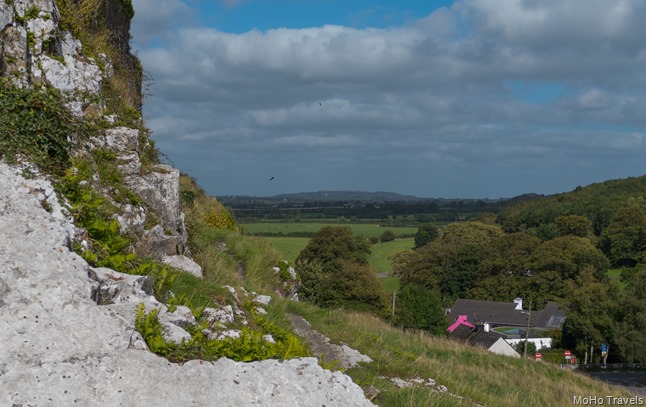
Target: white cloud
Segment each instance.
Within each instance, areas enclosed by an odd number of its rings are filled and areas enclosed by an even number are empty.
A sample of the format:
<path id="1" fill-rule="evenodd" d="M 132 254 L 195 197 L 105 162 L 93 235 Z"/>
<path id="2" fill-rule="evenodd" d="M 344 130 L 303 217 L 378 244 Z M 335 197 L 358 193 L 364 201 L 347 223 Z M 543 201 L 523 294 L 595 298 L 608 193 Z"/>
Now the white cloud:
<path id="1" fill-rule="evenodd" d="M 400 167 L 404 178 L 415 168 L 430 170 L 443 165 L 467 167 L 472 161 L 495 169 L 517 165 L 519 175 L 536 165 L 539 172 L 547 165 L 573 165 L 621 148 L 631 157 L 623 161 L 609 161 L 605 166 L 627 165 L 644 146 L 642 130 L 646 124 L 646 24 L 646 0 L 623 1 L 589 0 L 462 0 L 413 23 L 388 29 L 358 29 L 332 25 L 300 29 L 278 29 L 232 34 L 205 27 L 180 28 L 165 33 L 163 45 L 141 50 L 142 61 L 155 78 L 154 97 L 145 103 L 148 122 L 160 140 L 178 140 L 204 148 L 205 143 L 215 143 L 222 150 L 274 152 L 281 148 L 309 148 L 307 165 L 314 167 L 332 157 L 363 162 L 409 157 Z M 506 86 L 509 81 L 557 84 L 563 88 L 562 96 L 531 104 Z M 158 11 L 161 26 L 170 22 L 168 9 L 189 15 L 179 1 L 165 0 Z M 337 149 L 361 146 L 361 154 Z M 477 177 L 485 172 L 474 170 L 468 175 Z M 569 161 L 568 156 L 584 157 Z"/>

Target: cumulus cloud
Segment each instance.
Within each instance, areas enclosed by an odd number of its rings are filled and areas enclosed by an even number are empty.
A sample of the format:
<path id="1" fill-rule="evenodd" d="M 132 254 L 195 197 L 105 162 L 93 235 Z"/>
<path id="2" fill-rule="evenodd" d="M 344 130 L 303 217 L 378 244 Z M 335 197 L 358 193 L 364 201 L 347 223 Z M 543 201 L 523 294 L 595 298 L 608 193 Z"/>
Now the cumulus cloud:
<path id="1" fill-rule="evenodd" d="M 148 19 L 135 21 L 135 35 L 150 29 L 143 37 L 149 41 L 161 35 L 163 43 L 141 49 L 140 57 L 155 79 L 154 98 L 146 102 L 146 116 L 162 146 L 186 151 L 192 143 L 196 149 L 213 148 L 214 154 L 226 157 L 224 150 L 244 155 L 252 163 L 251 151 L 272 154 L 285 150 L 308 157 L 304 165 L 324 168 L 332 157 L 375 169 L 382 163 L 404 159 L 393 171 L 404 179 L 413 171 L 437 172 L 444 166 L 462 170 L 463 177 L 477 177 L 498 168 L 523 174 L 533 165 L 538 174 L 552 174 L 543 167 L 552 165 L 581 178 L 585 174 L 570 157 L 602 159 L 604 151 L 623 151 L 628 157 L 622 162 L 609 155 L 606 166 L 631 165 L 627 172 L 637 168 L 637 150 L 644 148 L 646 69 L 646 24 L 646 0 L 545 0 L 462 0 L 406 25 L 389 28 L 355 28 L 333 25 L 296 29 L 281 28 L 233 34 L 212 28 L 176 26 L 174 30 L 155 31 L 152 21 L 156 17 L 161 28 L 173 25 L 173 15 L 190 15 L 190 10 L 178 0 L 135 0 L 135 6 L 152 11 Z M 563 91 L 550 98 L 523 97 L 523 89 L 537 90 L 544 83 L 556 84 Z M 466 190 L 475 182 L 465 182 L 463 190 L 454 182 L 445 186 L 448 195 L 473 195 Z M 423 191 L 401 190 L 402 182 L 378 187 L 423 195 Z M 503 195 L 526 192 L 524 182 L 519 181 Z M 520 90 L 509 88 L 510 81 L 528 85 Z M 468 166 L 475 162 L 489 169 L 480 171 Z M 569 181 L 577 186 L 585 181 Z M 304 184 L 299 189 L 313 189 Z"/>

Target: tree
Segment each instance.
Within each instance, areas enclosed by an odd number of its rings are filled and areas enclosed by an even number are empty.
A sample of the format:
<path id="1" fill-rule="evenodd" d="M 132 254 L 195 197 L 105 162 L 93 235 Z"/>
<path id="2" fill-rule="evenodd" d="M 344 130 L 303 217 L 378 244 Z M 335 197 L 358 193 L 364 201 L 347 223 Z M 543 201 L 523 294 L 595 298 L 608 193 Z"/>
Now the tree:
<path id="1" fill-rule="evenodd" d="M 420 226 L 414 238 L 415 244 L 416 249 L 421 247 L 425 245 L 436 238 L 439 234 L 437 226 L 431 223 L 427 223 Z"/>
<path id="2" fill-rule="evenodd" d="M 368 265 L 368 258 L 370 254 L 370 247 L 366 239 L 352 234 L 352 229 L 345 227 L 325 227 L 315 234 L 296 259 L 296 267 L 301 277 L 301 289 L 303 300 L 325 307 L 340 306 L 356 309 L 369 310 L 382 314 L 386 307 L 385 295 L 374 273 Z"/>
<path id="3" fill-rule="evenodd" d="M 646 242 L 646 215 L 639 205 L 632 205 L 620 209 L 612 219 L 611 223 L 602 235 L 603 244 L 610 259 L 615 266 L 635 266 L 637 263 L 645 260 Z"/>
<path id="4" fill-rule="evenodd" d="M 337 274 L 331 275 L 332 282 L 331 286 L 333 293 L 332 298 L 323 305 L 334 306 L 341 306 L 352 309 L 364 311 L 372 311 L 378 314 L 384 314 L 387 307 L 386 294 L 383 290 L 374 271 L 366 264 L 362 264 L 351 262 L 344 262 L 343 266 Z"/>
<path id="5" fill-rule="evenodd" d="M 646 269 L 638 271 L 632 280 L 631 284 L 626 291 L 624 297 L 620 302 L 620 306 L 618 314 L 617 332 L 620 333 L 616 338 L 616 343 L 623 360 L 630 363 L 646 363 Z"/>
<path id="6" fill-rule="evenodd" d="M 315 261 L 321 264 L 324 269 L 331 269 L 337 271 L 342 267 L 342 262 L 352 262 L 360 264 L 368 264 L 368 259 L 371 252 L 370 246 L 367 240 L 359 236 L 355 236 L 350 228 L 346 227 L 324 227 L 312 236 L 306 247 L 302 250 L 296 260 L 299 261 Z"/>
<path id="7" fill-rule="evenodd" d="M 422 329 L 438 335 L 444 335 L 448 322 L 443 309 L 439 294 L 436 290 L 432 290 L 416 285 L 406 285 L 401 289 L 396 298 L 395 315 L 395 324 L 407 328 Z"/>
<path id="8" fill-rule="evenodd" d="M 590 361 L 592 361 L 593 349 L 604 343 L 609 343 L 613 338 L 615 331 L 615 322 L 614 318 L 616 303 L 616 299 L 612 297 L 612 292 L 607 284 L 599 282 L 595 277 L 595 270 L 589 265 L 583 271 L 572 286 L 571 294 L 566 302 L 567 318 L 564 328 L 564 336 L 571 336 L 575 341 L 575 345 L 578 350 L 586 353 L 586 363 L 588 356 L 588 349 L 590 349 Z"/>
<path id="9" fill-rule="evenodd" d="M 494 240 L 503 234 L 499 226 L 477 222 L 453 223 L 445 227 L 441 236 L 424 245 L 416 250 L 417 258 L 411 255 L 402 267 L 401 274 L 401 285 L 414 284 L 430 289 L 440 289 L 440 293 L 444 299 L 453 299 L 465 293 L 474 286 L 477 281 L 477 271 L 490 246 Z"/>
<path id="10" fill-rule="evenodd" d="M 560 236 L 574 235 L 580 237 L 589 237 L 592 233 L 592 223 L 586 216 L 572 215 L 562 215 L 557 217 L 556 217 L 554 222 Z"/>

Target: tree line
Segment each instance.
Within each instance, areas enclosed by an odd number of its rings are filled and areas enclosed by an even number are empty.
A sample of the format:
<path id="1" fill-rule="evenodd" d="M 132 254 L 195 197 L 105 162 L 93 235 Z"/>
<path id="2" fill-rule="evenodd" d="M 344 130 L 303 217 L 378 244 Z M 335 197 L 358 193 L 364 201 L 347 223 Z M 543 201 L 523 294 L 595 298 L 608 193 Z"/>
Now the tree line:
<path id="1" fill-rule="evenodd" d="M 349 228 L 326 227 L 314 235 L 296 261 L 303 282 L 303 298 L 322 306 L 340 306 L 371 311 L 390 319 L 396 325 L 443 334 L 447 325 L 442 310 L 459 298 L 504 301 L 520 296 L 535 309 L 540 309 L 549 301 L 556 301 L 566 309 L 567 317 L 562 333 L 554 335 L 557 343 L 583 354 L 607 344 L 612 359 L 628 362 L 646 363 L 646 182 L 641 178 L 593 185 L 559 196 L 541 198 L 511 206 L 498 215 L 486 213 L 472 221 L 449 224 L 440 230 L 433 224 L 422 225 L 416 234 L 414 248 L 394 255 L 391 260 L 401 283 L 395 313 L 368 264 L 370 246 L 363 238 L 353 235 Z M 611 269 L 621 274 L 621 279 L 610 279 L 608 273 Z"/>

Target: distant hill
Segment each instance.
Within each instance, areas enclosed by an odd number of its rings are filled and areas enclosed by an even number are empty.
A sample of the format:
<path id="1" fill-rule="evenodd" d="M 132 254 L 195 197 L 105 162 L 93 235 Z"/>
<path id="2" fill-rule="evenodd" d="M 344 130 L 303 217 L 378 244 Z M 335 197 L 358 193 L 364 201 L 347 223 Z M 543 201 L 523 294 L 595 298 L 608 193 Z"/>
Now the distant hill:
<path id="1" fill-rule="evenodd" d="M 398 194 L 398 193 L 378 191 L 376 192 L 356 191 L 324 190 L 324 191 L 293 193 L 276 195 L 268 198 L 281 200 L 302 201 L 351 201 L 374 202 L 405 201 L 418 201 L 424 199 L 415 196 Z"/>
<path id="2" fill-rule="evenodd" d="M 375 192 L 361 191 L 323 190 L 324 191 L 288 193 L 270 196 L 228 195 L 219 196 L 218 199 L 223 202 L 244 201 L 254 201 L 263 202 L 279 201 L 302 202 L 325 202 L 332 201 L 337 202 L 341 201 L 346 202 L 410 202 L 431 201 L 439 203 L 465 202 L 475 202 L 479 201 L 487 203 L 504 202 L 505 198 L 498 199 L 460 198 L 424 198 L 411 195 L 406 195 L 390 192 L 379 191 Z M 543 195 L 527 194 L 520 197 L 539 196 Z"/>
<path id="3" fill-rule="evenodd" d="M 508 200 L 506 206 L 498 216 L 498 222 L 508 230 L 517 230 L 525 228 L 533 228 L 553 222 L 558 215 L 580 215 L 588 217 L 593 223 L 594 232 L 598 235 L 607 227 L 615 213 L 621 208 L 632 202 L 643 204 L 646 197 L 646 174 L 644 176 L 613 180 L 593 184 L 583 187 L 578 187 L 572 191 L 548 196 L 538 196 L 534 194 L 528 194 Z"/>

